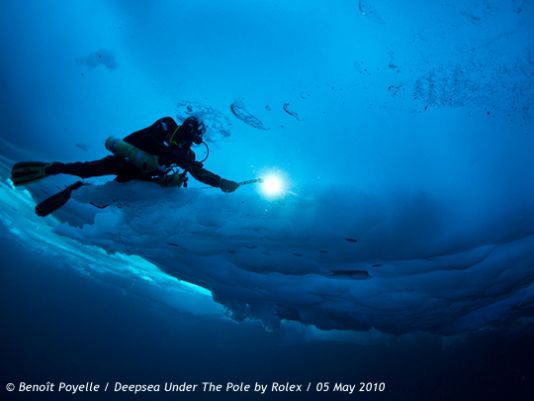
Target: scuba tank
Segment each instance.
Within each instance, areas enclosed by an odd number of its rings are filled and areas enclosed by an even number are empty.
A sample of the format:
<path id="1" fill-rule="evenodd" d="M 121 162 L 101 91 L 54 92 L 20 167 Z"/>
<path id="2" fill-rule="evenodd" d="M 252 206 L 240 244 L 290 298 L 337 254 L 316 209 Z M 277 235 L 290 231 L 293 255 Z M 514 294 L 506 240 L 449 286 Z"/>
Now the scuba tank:
<path id="1" fill-rule="evenodd" d="M 176 187 L 187 186 L 187 171 L 180 173 L 174 168 L 163 170 L 158 161 L 158 157 L 142 150 L 120 139 L 113 137 L 108 137 L 105 142 L 105 147 L 115 155 L 132 164 L 137 167 L 149 176 L 151 176 L 151 180 L 166 188 L 172 186 Z"/>
<path id="2" fill-rule="evenodd" d="M 105 142 L 105 147 L 115 155 L 132 164 L 139 168 L 146 174 L 159 170 L 160 166 L 158 161 L 158 157 L 143 151 L 128 143 L 120 139 L 113 137 L 108 137 Z"/>

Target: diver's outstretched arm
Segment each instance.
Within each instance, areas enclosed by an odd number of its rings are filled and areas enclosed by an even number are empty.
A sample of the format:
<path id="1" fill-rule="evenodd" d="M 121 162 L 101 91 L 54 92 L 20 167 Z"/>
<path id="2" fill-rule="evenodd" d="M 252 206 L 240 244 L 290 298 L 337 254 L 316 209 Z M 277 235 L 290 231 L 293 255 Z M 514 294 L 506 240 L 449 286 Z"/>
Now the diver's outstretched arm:
<path id="1" fill-rule="evenodd" d="M 188 170 L 194 178 L 201 182 L 214 187 L 220 188 L 224 192 L 232 192 L 236 190 L 239 186 L 239 184 L 233 181 L 222 178 L 218 175 L 211 172 L 202 167 L 201 163 L 193 163 Z"/>

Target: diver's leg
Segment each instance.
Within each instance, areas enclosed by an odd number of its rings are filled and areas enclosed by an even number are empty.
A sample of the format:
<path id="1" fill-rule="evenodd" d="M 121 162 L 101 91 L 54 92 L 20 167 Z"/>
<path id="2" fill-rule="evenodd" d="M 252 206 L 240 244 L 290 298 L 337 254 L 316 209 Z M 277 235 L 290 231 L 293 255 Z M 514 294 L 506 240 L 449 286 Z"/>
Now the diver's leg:
<path id="1" fill-rule="evenodd" d="M 120 174 L 126 164 L 124 160 L 116 156 L 108 156 L 102 159 L 88 162 L 62 163 L 54 163 L 47 167 L 46 171 L 48 175 L 63 174 L 68 174 L 77 176 L 83 178 L 108 175 L 116 175 Z"/>

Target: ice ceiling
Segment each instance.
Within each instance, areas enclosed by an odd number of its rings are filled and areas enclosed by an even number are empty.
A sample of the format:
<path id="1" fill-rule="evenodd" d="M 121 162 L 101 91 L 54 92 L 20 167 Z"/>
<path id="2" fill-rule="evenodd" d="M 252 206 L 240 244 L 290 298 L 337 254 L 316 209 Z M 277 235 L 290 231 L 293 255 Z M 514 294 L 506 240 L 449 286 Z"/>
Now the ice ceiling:
<path id="1" fill-rule="evenodd" d="M 267 200 L 250 185 L 231 195 L 193 185 L 186 191 L 159 188 L 146 183 L 101 183 L 81 188 L 57 218 L 36 219 L 26 193 L 2 182 L 2 200 L 11 206 L 2 211 L 2 223 L 16 235 L 30 227 L 51 226 L 58 241 L 74 239 L 77 244 L 98 246 L 79 248 L 88 258 L 95 249 L 142 257 L 170 275 L 208 289 L 235 319 L 255 318 L 274 328 L 285 318 L 326 329 L 367 330 L 374 328 L 387 333 L 427 332 L 449 334 L 508 324 L 531 316 L 534 309 L 534 187 L 532 113 L 534 100 L 532 38 L 533 3 L 527 0 L 495 1 L 390 3 L 385 1 L 291 2 L 205 1 L 172 2 L 102 2 L 30 7 L 24 15 L 32 31 L 23 30 L 16 4 L 6 8 L 4 28 L 9 34 L 2 48 L 11 62 L 2 68 L 7 108 L 2 115 L 6 128 L 1 147 L 5 165 L 22 158 L 90 159 L 104 156 L 103 141 L 108 135 L 125 135 L 169 114 L 179 119 L 194 113 L 205 118 L 212 153 L 205 167 L 235 180 L 256 178 L 275 170 L 285 175 L 288 187 L 285 196 Z M 31 191 L 36 198 L 54 189 L 44 182 Z M 12 199 L 26 199 L 19 207 Z"/>

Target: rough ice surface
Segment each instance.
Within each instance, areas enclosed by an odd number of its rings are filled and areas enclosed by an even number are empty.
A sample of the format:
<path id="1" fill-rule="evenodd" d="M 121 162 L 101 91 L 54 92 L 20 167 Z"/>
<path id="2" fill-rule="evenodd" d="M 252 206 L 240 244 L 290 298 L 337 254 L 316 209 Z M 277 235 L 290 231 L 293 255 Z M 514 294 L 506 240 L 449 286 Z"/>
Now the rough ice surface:
<path id="1" fill-rule="evenodd" d="M 446 334 L 458 333 L 493 324 L 501 324 L 531 312 L 534 306 L 533 262 L 534 258 L 534 220 L 519 209 L 495 218 L 491 213 L 480 219 L 469 220 L 467 216 L 476 210 L 461 212 L 439 200 L 423 194 L 402 194 L 393 198 L 339 191 L 318 192 L 310 196 L 293 196 L 278 202 L 259 201 L 254 193 L 236 193 L 230 196 L 201 190 L 162 189 L 150 183 L 111 183 L 100 186 L 86 186 L 75 193 L 71 207 L 90 202 L 112 204 L 104 209 L 93 209 L 94 214 L 83 226 L 59 225 L 53 230 L 58 234 L 113 252 L 141 256 L 170 275 L 210 290 L 215 300 L 225 306 L 235 319 L 257 318 L 269 327 L 277 327 L 282 319 L 294 320 L 326 329 L 378 330 L 390 333 L 421 331 Z M 364 271 L 369 273 L 363 281 L 360 276 Z M 349 272 L 359 271 L 355 280 Z"/>

